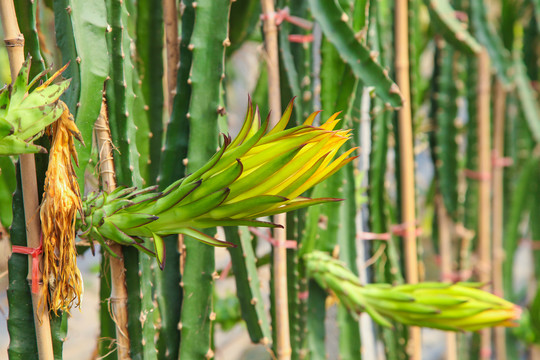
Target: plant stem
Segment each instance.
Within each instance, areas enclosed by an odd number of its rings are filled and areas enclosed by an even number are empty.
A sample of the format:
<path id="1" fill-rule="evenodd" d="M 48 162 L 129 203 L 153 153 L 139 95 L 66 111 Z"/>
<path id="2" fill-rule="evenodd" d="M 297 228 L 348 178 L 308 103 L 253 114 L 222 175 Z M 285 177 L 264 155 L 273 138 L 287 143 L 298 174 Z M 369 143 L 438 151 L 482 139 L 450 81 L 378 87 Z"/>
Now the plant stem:
<path id="1" fill-rule="evenodd" d="M 503 240 L 503 208 L 504 204 L 503 191 L 503 167 L 499 165 L 493 167 L 493 188 L 492 209 L 493 231 L 492 238 L 493 260 L 492 275 L 493 291 L 497 296 L 504 297 L 503 278 L 503 263 L 504 259 Z M 496 161 L 504 155 L 505 120 L 506 102 L 506 92 L 501 82 L 497 81 L 495 85 L 493 105 L 494 103 L 493 159 Z M 495 328 L 495 354 L 497 360 L 506 360 L 506 349 L 505 328 Z"/>
<path id="2" fill-rule="evenodd" d="M 406 279 L 408 283 L 418 283 L 417 249 L 415 229 L 415 197 L 413 141 L 410 96 L 409 66 L 408 31 L 408 0 L 398 0 L 395 4 L 395 46 L 396 60 L 395 65 L 397 82 L 403 98 L 403 106 L 398 112 L 400 156 L 402 160 L 401 167 L 401 184 L 402 204 L 401 208 L 402 222 L 406 229 L 403 239 L 405 252 Z M 411 327 L 408 352 L 412 360 L 421 360 L 421 335 L 419 327 Z"/>
<path id="3" fill-rule="evenodd" d="M 130 359 L 129 351 L 130 346 L 128 330 L 127 299 L 127 292 L 125 278 L 125 269 L 122 248 L 122 246 L 111 241 L 108 245 L 118 257 L 109 256 L 111 276 L 111 287 L 110 308 L 111 316 L 116 325 L 116 336 L 118 344 L 118 360 Z M 103 191 L 109 193 L 116 188 L 116 183 L 111 143 L 112 144 L 108 121 L 105 99 L 103 99 L 100 114 L 95 123 L 95 129 L 100 161 L 100 174 L 102 182 Z"/>
<path id="4" fill-rule="evenodd" d="M 477 114 L 478 124 L 477 130 L 478 138 L 478 171 L 480 175 L 478 213 L 478 231 L 477 235 L 478 243 L 479 262 L 478 267 L 479 281 L 486 284 L 490 283 L 491 277 L 491 249 L 490 238 L 491 180 L 490 182 L 491 172 L 490 117 L 490 58 L 485 48 L 478 56 Z M 480 357 L 486 359 L 491 358 L 491 329 L 486 329 L 481 331 L 481 342 Z M 485 285 L 484 290 L 489 291 L 489 286 Z"/>
<path id="5" fill-rule="evenodd" d="M 440 251 L 442 281 L 451 281 L 448 277 L 452 272 L 452 258 L 451 229 L 453 224 L 448 214 L 441 194 L 438 194 L 435 199 L 436 203 L 437 216 L 438 220 L 438 231 Z M 455 332 L 446 332 L 446 360 L 457 360 L 457 340 Z"/>
<path id="6" fill-rule="evenodd" d="M 31 248 L 38 248 L 40 244 L 39 201 L 38 195 L 35 162 L 33 154 L 20 155 L 21 172 L 26 226 L 28 246 Z M 12 82 L 15 80 L 24 61 L 24 38 L 20 31 L 17 20 L 13 2 L 12 0 L 2 0 L 0 3 L 0 14 L 9 58 Z M 32 293 L 32 301 L 38 349 L 38 355 L 40 359 L 54 359 L 49 317 L 48 305 L 46 301 L 42 301 L 42 293 L 41 288 L 43 281 L 41 271 L 38 271 L 38 280 L 40 288 L 36 294 Z M 30 260 L 29 265 L 28 279 L 32 282 L 32 263 Z M 39 260 L 40 264 L 42 260 L 41 254 Z M 39 309 L 41 304 L 41 312 Z"/>
<path id="7" fill-rule="evenodd" d="M 171 114 L 177 85 L 177 75 L 179 60 L 178 28 L 178 20 L 177 9 L 175 0 L 163 0 L 163 10 L 165 31 L 167 60 L 166 67 L 166 74 L 167 94 L 165 98 L 169 114 Z"/>
<path id="8" fill-rule="evenodd" d="M 289 326 L 287 279 L 287 265 L 286 248 L 283 246 L 286 240 L 286 214 L 277 214 L 272 221 L 284 227 L 274 229 L 274 235 L 277 245 L 274 249 L 274 283 L 275 293 L 276 325 L 277 342 L 276 347 L 278 360 L 287 360 L 291 358 L 291 350 Z M 280 120 L 281 106 L 278 48 L 277 29 L 275 21 L 275 10 L 273 0 L 261 0 L 262 12 L 265 18 L 263 27 L 265 38 L 265 44 L 267 55 L 268 82 L 269 96 L 269 106 L 272 111 L 270 119 L 271 126 L 274 126 Z"/>

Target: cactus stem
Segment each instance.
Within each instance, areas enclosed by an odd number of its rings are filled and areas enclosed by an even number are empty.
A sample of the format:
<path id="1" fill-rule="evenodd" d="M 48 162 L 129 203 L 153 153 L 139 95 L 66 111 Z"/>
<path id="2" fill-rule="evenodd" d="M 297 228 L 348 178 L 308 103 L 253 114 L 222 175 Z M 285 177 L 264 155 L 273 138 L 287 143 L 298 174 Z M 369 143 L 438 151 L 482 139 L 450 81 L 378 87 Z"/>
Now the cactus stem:
<path id="1" fill-rule="evenodd" d="M 127 324 L 127 291 L 125 283 L 125 269 L 121 245 L 111 242 L 108 247 L 118 256 L 114 257 L 109 255 L 111 278 L 111 289 L 110 308 L 111 314 L 116 326 L 116 335 L 118 343 L 118 355 L 120 359 L 129 358 L 129 353 L 130 345 Z M 100 114 L 95 124 L 96 137 L 101 161 L 101 178 L 104 190 L 109 193 L 116 188 L 116 183 L 112 153 L 111 140 L 107 117 L 107 113 L 105 99 L 103 99 Z"/>

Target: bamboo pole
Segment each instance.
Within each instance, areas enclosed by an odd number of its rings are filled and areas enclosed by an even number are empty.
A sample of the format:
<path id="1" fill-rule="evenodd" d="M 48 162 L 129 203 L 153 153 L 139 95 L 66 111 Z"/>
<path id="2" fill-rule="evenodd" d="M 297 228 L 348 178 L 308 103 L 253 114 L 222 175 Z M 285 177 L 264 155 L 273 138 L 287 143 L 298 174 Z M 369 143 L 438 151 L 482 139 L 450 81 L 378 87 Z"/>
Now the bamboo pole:
<path id="1" fill-rule="evenodd" d="M 503 167 L 498 165 L 493 167 L 493 195 L 492 199 L 493 203 L 492 209 L 493 229 L 492 239 L 493 257 L 492 280 L 494 294 L 504 298 L 503 283 L 503 263 L 504 259 L 503 236 Z M 506 106 L 506 93 L 504 87 L 500 82 L 496 82 L 494 93 L 494 127 L 493 154 L 494 164 L 499 163 L 498 159 L 502 157 L 504 153 L 505 110 Z M 494 338 L 496 360 L 506 360 L 506 347 L 505 328 L 501 327 L 494 328 L 495 340 Z"/>
<path id="2" fill-rule="evenodd" d="M 284 246 L 286 239 L 286 214 L 279 214 L 273 217 L 275 223 L 284 227 L 274 229 L 274 237 L 277 243 L 274 249 L 274 287 L 275 293 L 276 325 L 277 342 L 276 347 L 278 360 L 290 360 L 292 351 L 290 341 L 288 303 L 287 280 L 286 249 Z M 272 127 L 280 120 L 281 104 L 278 49 L 277 28 L 275 21 L 275 10 L 273 0 L 261 0 L 262 10 L 264 21 L 263 29 L 265 37 L 265 46 L 267 54 L 268 83 L 269 95 L 269 105 L 272 110 L 270 118 L 270 123 Z"/>
<path id="3" fill-rule="evenodd" d="M 166 73 L 167 95 L 165 98 L 169 114 L 169 116 L 172 112 L 173 103 L 176 92 L 177 82 L 177 73 L 179 62 L 178 26 L 178 17 L 176 4 L 176 0 L 163 0 L 163 7 L 164 23 L 166 43 Z"/>
<path id="4" fill-rule="evenodd" d="M 410 99 L 408 32 L 408 0 L 397 0 L 395 4 L 395 51 L 396 55 L 395 66 L 397 84 L 400 88 L 403 99 L 403 106 L 398 112 L 399 147 L 401 160 L 401 174 L 400 172 L 402 204 L 401 208 L 402 220 L 406 230 L 403 238 L 405 255 L 406 281 L 413 284 L 418 282 L 418 273 L 417 250 L 415 227 L 416 220 L 415 211 L 414 155 Z M 409 355 L 412 360 L 421 360 L 421 333 L 419 327 L 410 327 L 408 350 Z"/>
<path id="5" fill-rule="evenodd" d="M 452 260 L 452 230 L 453 224 L 448 214 L 444 205 L 443 199 L 441 194 L 437 194 L 435 201 L 436 201 L 437 216 L 438 222 L 438 228 L 439 244 L 441 259 L 441 277 L 443 282 L 452 281 L 451 275 L 453 271 Z M 449 332 L 451 331 L 445 333 L 446 341 L 446 360 L 457 360 L 457 337 L 455 332 Z"/>
<path id="6" fill-rule="evenodd" d="M 484 48 L 478 56 L 477 113 L 478 124 L 477 129 L 478 134 L 479 178 L 479 193 L 478 214 L 479 218 L 477 240 L 478 238 L 478 256 L 479 260 L 477 268 L 480 282 L 485 283 L 484 290 L 489 291 L 489 283 L 491 279 L 491 243 L 490 239 L 491 191 L 491 166 L 490 123 L 490 60 L 487 52 Z M 481 331 L 481 344 L 480 357 L 488 360 L 491 356 L 491 329 L 485 329 Z"/>
<path id="7" fill-rule="evenodd" d="M 114 257 L 108 254 L 111 274 L 111 295 L 109 302 L 111 316 L 116 326 L 116 335 L 117 341 L 118 359 L 123 360 L 130 359 L 130 344 L 128 330 L 127 326 L 128 322 L 127 307 L 127 290 L 125 280 L 125 269 L 123 257 L 122 246 L 109 240 L 108 246 L 118 257 Z M 108 120 L 105 98 L 103 98 L 100 114 L 97 119 L 94 126 L 99 153 L 100 163 L 100 173 L 103 190 L 109 193 L 116 188 L 116 183 L 112 150 L 112 144 Z"/>
<path id="8" fill-rule="evenodd" d="M 40 244 L 39 202 L 37 185 L 35 161 L 34 154 L 25 154 L 20 156 L 21 171 L 27 238 L 27 243 L 30 248 L 38 248 Z M 24 61 L 24 38 L 19 28 L 13 2 L 12 0 L 0 0 L 0 14 L 5 38 L 4 41 L 8 52 L 12 82 L 16 79 Z M 40 360 L 48 360 L 54 358 L 50 325 L 48 304 L 43 299 L 41 288 L 35 293 L 31 293 L 38 350 L 38 356 Z M 43 286 L 42 272 L 38 270 L 38 282 L 40 287 Z M 28 278 L 30 282 L 32 278 L 32 263 L 30 260 L 29 265 Z M 42 255 L 39 255 L 39 263 L 42 264 Z"/>

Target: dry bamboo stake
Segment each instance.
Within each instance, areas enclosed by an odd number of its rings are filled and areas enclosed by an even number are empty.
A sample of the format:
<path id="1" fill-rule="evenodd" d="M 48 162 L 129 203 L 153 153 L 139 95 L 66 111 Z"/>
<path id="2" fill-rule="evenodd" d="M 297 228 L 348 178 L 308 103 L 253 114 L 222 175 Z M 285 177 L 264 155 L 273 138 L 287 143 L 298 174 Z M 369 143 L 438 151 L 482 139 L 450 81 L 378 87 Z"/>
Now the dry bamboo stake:
<path id="1" fill-rule="evenodd" d="M 286 214 L 279 214 L 274 217 L 274 222 L 283 226 L 280 230 L 279 228 L 274 229 L 274 237 L 277 243 L 274 249 L 274 278 L 275 298 L 277 342 L 276 347 L 278 360 L 290 360 L 292 351 L 290 341 L 288 303 L 287 280 L 286 249 L 284 246 L 286 239 Z M 269 124 L 274 125 L 280 120 L 281 106 L 279 66 L 277 32 L 277 27 L 275 21 L 275 10 L 273 0 L 261 0 L 264 23 L 265 44 L 267 55 L 268 82 L 269 94 L 269 104 L 272 111 Z"/>
<path id="2" fill-rule="evenodd" d="M 454 226 L 445 208 L 442 196 L 438 194 L 435 199 L 438 219 L 438 225 L 439 245 L 441 257 L 441 265 L 442 281 L 452 281 L 447 277 L 453 272 L 452 259 L 452 246 L 451 242 L 452 238 L 450 229 Z M 455 332 L 446 332 L 446 360 L 457 360 L 457 338 Z"/>
<path id="3" fill-rule="evenodd" d="M 478 268 L 479 281 L 488 284 L 491 279 L 491 246 L 490 242 L 491 180 L 491 159 L 490 128 L 490 58 L 485 48 L 478 56 L 477 113 L 478 124 L 477 128 L 478 134 L 478 146 L 479 166 L 478 171 L 480 175 L 478 213 L 479 218 L 478 229 L 478 257 L 479 259 Z M 480 357 L 488 360 L 491 356 L 491 333 L 490 329 L 481 330 L 481 344 Z M 487 284 L 484 289 L 489 291 L 489 287 Z"/>
<path id="4" fill-rule="evenodd" d="M 504 258 L 503 241 L 503 168 L 500 164 L 493 167 L 493 195 L 492 199 L 493 203 L 492 209 L 493 229 L 492 239 L 493 257 L 492 279 L 493 291 L 498 296 L 504 297 L 502 277 L 503 275 L 503 262 Z M 499 163 L 498 159 L 503 156 L 504 152 L 505 111 L 506 99 L 506 93 L 504 87 L 500 82 L 496 82 L 494 93 L 494 128 L 493 155 L 494 165 Z M 506 351 L 505 328 L 501 327 L 494 328 L 495 337 L 494 341 L 495 347 L 496 360 L 506 360 Z"/>
<path id="5" fill-rule="evenodd" d="M 111 273 L 111 296 L 109 300 L 109 305 L 112 318 L 116 326 L 116 335 L 118 347 L 118 359 L 125 360 L 130 358 L 130 344 L 128 330 L 127 326 L 128 322 L 127 309 L 127 290 L 125 280 L 125 270 L 123 257 L 122 246 L 111 241 L 108 244 L 110 248 L 118 257 L 109 256 L 110 269 Z M 116 184 L 112 148 L 112 144 L 108 120 L 106 103 L 103 97 L 100 113 L 94 125 L 99 152 L 100 164 L 100 173 L 103 190 L 109 193 L 116 188 Z"/>
<path id="6" fill-rule="evenodd" d="M 34 154 L 20 155 L 22 185 L 24 197 L 24 204 L 27 238 L 28 247 L 33 248 L 38 248 L 40 244 L 39 236 L 40 232 L 38 195 L 36 173 Z M 14 7 L 13 1 L 9 0 L 0 0 L 0 14 L 5 38 L 4 41 L 7 48 L 10 64 L 12 83 L 16 78 L 24 61 L 24 38 L 19 28 Z M 38 355 L 40 360 L 54 359 L 48 307 L 46 301 L 40 301 L 42 297 L 42 291 L 39 289 L 36 294 L 32 293 L 32 301 L 38 349 Z M 32 263 L 30 260 L 29 265 L 28 278 L 30 282 L 32 278 Z M 38 283 L 41 288 L 43 281 L 41 271 L 38 271 Z M 42 302 L 42 311 L 39 311 L 38 306 Z M 42 257 L 40 254 L 39 259 L 40 265 L 42 262 Z"/>
<path id="7" fill-rule="evenodd" d="M 166 73 L 167 95 L 165 98 L 167 105 L 169 116 L 172 112 L 173 102 L 176 93 L 177 81 L 177 73 L 179 62 L 178 28 L 178 23 L 176 1 L 174 0 L 163 0 L 163 7 L 164 23 L 166 42 Z"/>
<path id="8" fill-rule="evenodd" d="M 529 358 L 531 360 L 533 360 L 540 359 L 540 346 L 536 345 L 533 345 L 529 347 L 529 353 L 530 351 Z"/>
<path id="9" fill-rule="evenodd" d="M 403 105 L 398 114 L 399 146 L 401 160 L 401 184 L 402 204 L 401 208 L 402 222 L 406 228 L 405 234 L 403 238 L 405 255 L 406 279 L 408 283 L 418 283 L 417 245 L 416 240 L 415 225 L 416 221 L 415 212 L 414 154 L 410 100 L 409 61 L 408 36 L 408 0 L 397 0 L 395 4 L 395 49 L 396 55 L 395 67 L 397 84 L 400 88 L 403 99 Z M 421 360 L 421 333 L 419 327 L 410 327 L 408 347 L 408 352 L 411 360 Z"/>

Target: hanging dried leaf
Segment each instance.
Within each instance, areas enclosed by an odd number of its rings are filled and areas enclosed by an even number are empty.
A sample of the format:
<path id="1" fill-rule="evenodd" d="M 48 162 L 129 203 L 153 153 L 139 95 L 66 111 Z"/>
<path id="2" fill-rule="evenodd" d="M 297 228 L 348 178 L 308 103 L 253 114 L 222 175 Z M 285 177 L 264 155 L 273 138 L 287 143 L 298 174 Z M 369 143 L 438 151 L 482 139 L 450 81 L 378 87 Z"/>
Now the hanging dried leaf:
<path id="1" fill-rule="evenodd" d="M 59 310 L 69 311 L 74 303 L 79 307 L 83 290 L 82 278 L 76 263 L 75 232 L 75 224 L 77 212 L 82 210 L 80 192 L 71 158 L 78 164 L 77 154 L 74 145 L 74 137 L 83 142 L 81 135 L 75 124 L 73 117 L 64 103 L 60 101 L 64 110 L 62 114 L 52 126 L 52 143 L 49 158 L 49 164 L 46 176 L 44 194 L 40 214 L 43 237 L 43 274 L 44 284 L 42 288 L 43 298 L 48 301 L 50 309 L 56 313 Z"/>

